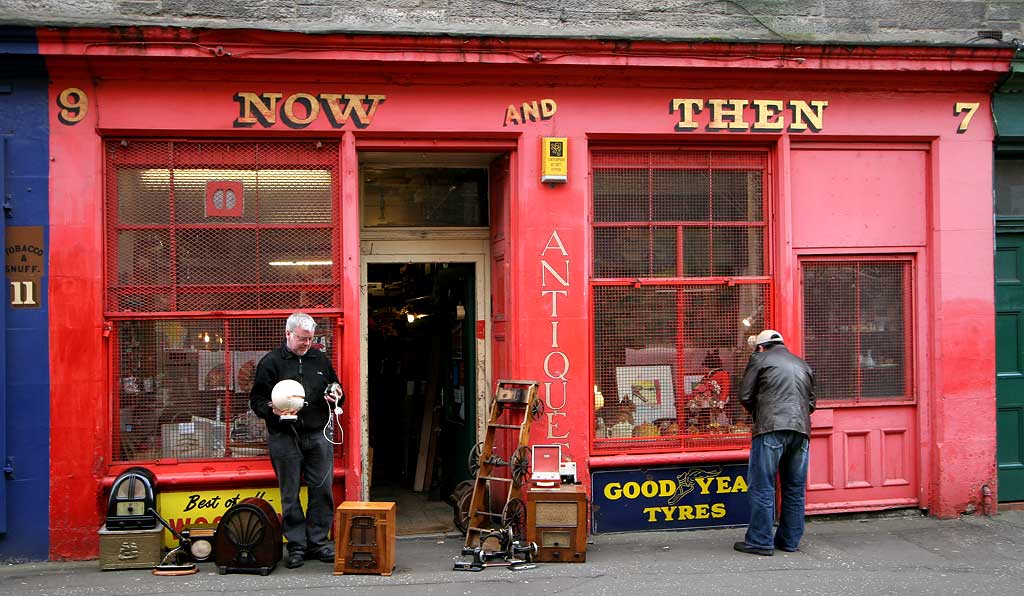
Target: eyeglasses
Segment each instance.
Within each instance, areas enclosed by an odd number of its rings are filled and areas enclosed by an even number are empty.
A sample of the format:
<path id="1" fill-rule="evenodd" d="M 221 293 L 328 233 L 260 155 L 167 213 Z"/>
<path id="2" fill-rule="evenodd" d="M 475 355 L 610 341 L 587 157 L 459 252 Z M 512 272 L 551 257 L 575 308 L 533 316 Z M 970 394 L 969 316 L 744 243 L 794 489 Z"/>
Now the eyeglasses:
<path id="1" fill-rule="evenodd" d="M 304 343 L 310 343 L 314 340 L 314 336 L 301 336 L 293 332 L 292 337 L 299 342 Z"/>

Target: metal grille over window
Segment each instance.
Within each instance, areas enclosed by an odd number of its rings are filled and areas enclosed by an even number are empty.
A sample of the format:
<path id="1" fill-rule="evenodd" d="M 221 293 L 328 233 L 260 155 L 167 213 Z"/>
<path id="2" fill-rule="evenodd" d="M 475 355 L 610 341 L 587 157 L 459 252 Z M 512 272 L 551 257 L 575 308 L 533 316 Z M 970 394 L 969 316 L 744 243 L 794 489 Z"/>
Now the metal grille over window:
<path id="1" fill-rule="evenodd" d="M 631 452 L 741 448 L 749 443 L 750 420 L 735 395 L 750 352 L 746 338 L 765 328 L 771 319 L 770 286 L 766 262 L 765 211 L 767 180 L 767 154 L 758 152 L 696 151 L 597 151 L 593 153 L 593 275 L 595 450 Z"/>
<path id="2" fill-rule="evenodd" d="M 106 143 L 107 187 L 107 312 L 174 312 L 249 311 L 291 308 L 335 308 L 339 303 L 339 250 L 335 234 L 336 174 L 339 153 L 337 143 L 308 142 L 280 143 L 113 141 Z"/>
<path id="3" fill-rule="evenodd" d="M 805 354 L 815 372 L 818 401 L 909 400 L 914 398 L 912 378 L 911 262 L 907 260 L 859 260 L 855 261 L 808 261 L 803 263 Z"/>
<path id="4" fill-rule="evenodd" d="M 267 456 L 266 427 L 250 410 L 248 401 L 256 366 L 261 357 L 284 340 L 284 317 L 270 319 L 215 319 L 133 320 L 116 321 L 112 336 L 119 383 L 112 389 L 115 397 L 113 451 L 115 461 L 126 462 L 166 459 L 211 459 Z M 314 344 L 331 356 L 336 348 L 333 333 L 337 318 L 317 318 L 318 326 Z"/>
<path id="5" fill-rule="evenodd" d="M 268 318 L 268 311 L 339 310 L 339 253 L 336 227 L 338 144 L 312 141 L 271 143 L 123 140 L 106 143 L 106 309 L 112 321 L 111 347 L 114 365 L 112 454 L 115 462 L 252 457 L 266 456 L 266 425 L 249 411 L 248 396 L 258 358 L 284 341 L 284 314 Z M 331 355 L 332 333 L 340 313 L 319 319 L 318 340 Z"/>

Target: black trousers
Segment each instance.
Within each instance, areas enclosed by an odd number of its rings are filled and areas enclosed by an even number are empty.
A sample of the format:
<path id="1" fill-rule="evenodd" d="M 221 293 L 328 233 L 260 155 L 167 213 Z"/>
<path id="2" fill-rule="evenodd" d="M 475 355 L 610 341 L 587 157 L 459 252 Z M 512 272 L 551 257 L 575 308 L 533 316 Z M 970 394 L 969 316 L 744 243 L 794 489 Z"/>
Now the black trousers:
<path id="1" fill-rule="evenodd" d="M 329 544 L 328 536 L 332 525 L 334 512 L 332 491 L 333 477 L 333 445 L 319 432 L 272 433 L 268 440 L 270 456 L 278 481 L 281 495 L 282 527 L 289 552 L 315 552 Z M 304 477 L 307 487 L 307 506 L 304 513 L 300 500 L 300 482 Z"/>

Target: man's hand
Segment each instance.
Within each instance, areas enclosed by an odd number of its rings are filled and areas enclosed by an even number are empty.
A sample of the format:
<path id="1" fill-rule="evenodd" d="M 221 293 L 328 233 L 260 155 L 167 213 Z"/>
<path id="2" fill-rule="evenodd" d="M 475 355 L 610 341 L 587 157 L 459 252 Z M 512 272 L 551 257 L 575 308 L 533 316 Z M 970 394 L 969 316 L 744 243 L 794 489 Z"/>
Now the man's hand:
<path id="1" fill-rule="evenodd" d="M 345 398 L 340 384 L 336 383 L 332 383 L 324 397 L 332 404 L 338 404 Z"/>

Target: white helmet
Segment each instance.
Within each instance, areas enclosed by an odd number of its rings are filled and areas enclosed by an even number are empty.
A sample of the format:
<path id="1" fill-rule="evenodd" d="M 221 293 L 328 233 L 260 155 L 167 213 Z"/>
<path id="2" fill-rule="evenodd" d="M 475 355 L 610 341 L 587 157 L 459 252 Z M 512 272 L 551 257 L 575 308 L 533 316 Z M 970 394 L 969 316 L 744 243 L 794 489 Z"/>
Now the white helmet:
<path id="1" fill-rule="evenodd" d="M 755 342 L 755 346 L 759 346 L 773 342 L 784 343 L 783 336 L 778 331 L 767 329 L 760 332 L 756 337 Z"/>
<path id="2" fill-rule="evenodd" d="M 303 407 L 305 394 L 303 386 L 297 381 L 288 379 L 279 382 L 272 388 L 272 403 L 277 409 L 285 411 L 301 409 Z"/>

